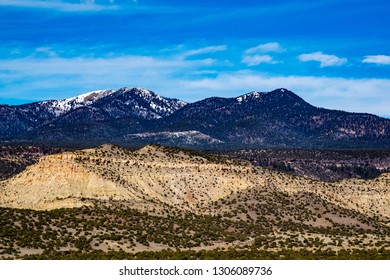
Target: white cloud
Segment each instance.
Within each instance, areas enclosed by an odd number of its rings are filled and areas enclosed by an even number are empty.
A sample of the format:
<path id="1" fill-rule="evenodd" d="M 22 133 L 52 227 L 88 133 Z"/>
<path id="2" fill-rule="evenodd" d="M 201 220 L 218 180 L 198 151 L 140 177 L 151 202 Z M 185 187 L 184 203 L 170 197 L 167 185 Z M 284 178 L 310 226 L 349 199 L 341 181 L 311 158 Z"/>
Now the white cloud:
<path id="1" fill-rule="evenodd" d="M 322 52 L 313 52 L 315 53 L 303 54 L 299 55 L 298 57 L 302 62 L 315 61 L 320 62 L 320 67 L 337 66 L 343 65 L 347 62 L 347 58 L 340 58 L 334 55 L 323 54 Z"/>
<path id="2" fill-rule="evenodd" d="M 246 64 L 249 66 L 253 66 L 258 65 L 262 63 L 270 64 L 274 64 L 278 63 L 278 62 L 274 60 L 272 56 L 266 55 L 247 55 L 245 56 L 244 56 L 241 62 Z"/>
<path id="3" fill-rule="evenodd" d="M 373 55 L 369 56 L 365 56 L 365 58 L 361 61 L 364 63 L 372 63 L 377 64 L 390 65 L 390 56 L 384 55 Z"/>
<path id="4" fill-rule="evenodd" d="M 180 55 L 180 57 L 184 59 L 185 58 L 191 56 L 202 54 L 220 52 L 218 51 L 223 51 L 227 50 L 227 49 L 226 45 L 219 45 L 217 46 L 210 46 L 202 48 L 191 50 L 185 52 Z"/>
<path id="5" fill-rule="evenodd" d="M 44 54 L 50 57 L 56 57 L 57 55 L 57 53 L 55 51 L 48 47 L 39 47 L 35 49 L 36 52 L 40 54 Z"/>
<path id="6" fill-rule="evenodd" d="M 255 47 L 251 48 L 248 49 L 243 52 L 246 54 L 263 53 L 272 52 L 281 52 L 286 51 L 276 42 L 271 42 L 269 43 L 261 44 Z"/>

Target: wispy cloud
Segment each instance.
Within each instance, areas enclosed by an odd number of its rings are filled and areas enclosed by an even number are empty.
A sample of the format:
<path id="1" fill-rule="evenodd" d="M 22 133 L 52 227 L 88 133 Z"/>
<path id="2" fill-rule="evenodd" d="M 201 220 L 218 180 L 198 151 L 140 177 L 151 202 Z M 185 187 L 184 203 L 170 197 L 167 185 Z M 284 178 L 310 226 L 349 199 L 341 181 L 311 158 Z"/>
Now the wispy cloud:
<path id="1" fill-rule="evenodd" d="M 244 53 L 247 54 L 263 53 L 272 52 L 282 52 L 286 50 L 280 46 L 282 45 L 276 42 L 268 42 L 270 43 L 261 44 L 259 45 L 245 50 Z"/>
<path id="2" fill-rule="evenodd" d="M 107 1 L 106 5 L 95 3 L 95 0 L 88 0 L 80 1 L 79 3 L 63 1 L 34 0 L 0 0 L 0 6 L 17 7 L 26 8 L 49 9 L 69 12 L 84 11 L 97 11 L 118 9 L 118 7 L 114 1 Z"/>
<path id="3" fill-rule="evenodd" d="M 218 51 L 223 51 L 227 50 L 227 46 L 225 45 L 218 45 L 216 46 L 210 46 L 197 49 L 190 50 L 185 52 L 180 55 L 180 57 L 184 59 L 185 58 L 196 55 L 211 53 L 220 52 Z"/>
<path id="4" fill-rule="evenodd" d="M 245 55 L 242 60 L 241 62 L 249 66 L 254 66 L 258 65 L 262 63 L 271 64 L 275 64 L 279 62 L 277 61 L 275 61 L 272 56 L 266 55 Z"/>
<path id="5" fill-rule="evenodd" d="M 171 88 L 173 77 L 182 76 L 195 70 L 208 70 L 216 61 L 210 58 L 193 60 L 184 60 L 172 57 L 162 58 L 147 56 L 124 56 L 101 58 L 91 58 L 81 57 L 67 58 L 46 56 L 44 57 L 30 57 L 15 59 L 6 59 L 0 60 L 0 97 L 10 96 L 16 98 L 28 95 L 34 95 L 33 99 L 45 99 L 69 97 L 81 91 L 87 91 L 95 89 L 116 88 L 124 86 L 135 86 L 148 87 L 152 89 Z"/>
<path id="6" fill-rule="evenodd" d="M 303 62 L 314 61 L 320 62 L 320 67 L 337 66 L 343 65 L 343 64 L 347 63 L 347 59 L 345 58 L 341 58 L 334 55 L 323 54 L 322 52 L 313 52 L 315 53 L 302 54 L 298 56 L 299 60 Z"/>
<path id="7" fill-rule="evenodd" d="M 46 47 L 39 47 L 35 49 L 35 51 L 37 54 L 41 54 L 51 57 L 56 57 L 57 55 L 57 54 L 52 48 Z"/>
<path id="8" fill-rule="evenodd" d="M 370 63 L 386 65 L 390 65 L 390 56 L 384 55 L 372 55 L 368 56 L 364 56 L 366 57 L 361 61 L 364 63 Z"/>

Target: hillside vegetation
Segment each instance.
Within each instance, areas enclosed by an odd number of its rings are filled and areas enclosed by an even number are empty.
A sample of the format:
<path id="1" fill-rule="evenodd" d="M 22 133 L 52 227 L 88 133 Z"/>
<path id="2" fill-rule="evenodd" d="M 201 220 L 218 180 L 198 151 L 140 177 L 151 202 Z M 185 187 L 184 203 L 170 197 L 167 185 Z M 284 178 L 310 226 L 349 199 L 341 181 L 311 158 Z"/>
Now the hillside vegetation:
<path id="1" fill-rule="evenodd" d="M 16 175 L 0 182 L 1 229 L 0 236 L 0 255 L 4 258 L 119 258 L 179 258 L 170 251 L 184 250 L 183 257 L 194 258 L 214 258 L 218 256 L 228 258 L 232 252 L 238 252 L 236 256 L 252 256 L 256 258 L 271 258 L 284 250 L 280 255 L 295 258 L 326 258 L 387 258 L 389 245 L 390 191 L 390 174 L 384 173 L 373 180 L 347 179 L 335 182 L 322 182 L 260 167 L 247 161 L 176 148 L 150 145 L 138 150 L 132 151 L 112 145 L 103 145 L 96 148 L 65 152 L 41 157 L 37 162 Z"/>

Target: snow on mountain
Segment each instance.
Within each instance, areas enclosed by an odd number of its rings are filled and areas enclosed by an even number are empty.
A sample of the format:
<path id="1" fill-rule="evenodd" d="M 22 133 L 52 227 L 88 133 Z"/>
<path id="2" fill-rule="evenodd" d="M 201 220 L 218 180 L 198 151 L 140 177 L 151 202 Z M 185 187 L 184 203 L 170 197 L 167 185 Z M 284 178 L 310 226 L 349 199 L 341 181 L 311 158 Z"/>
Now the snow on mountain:
<path id="1" fill-rule="evenodd" d="M 40 103 L 44 105 L 49 105 L 48 108 L 49 112 L 53 113 L 57 117 L 77 108 L 90 105 L 96 101 L 109 95 L 116 91 L 113 90 L 99 90 L 90 92 L 66 99 L 45 101 Z"/>
<path id="2" fill-rule="evenodd" d="M 121 88 L 103 99 L 96 102 L 94 106 L 99 108 L 109 115 L 116 115 L 119 117 L 133 116 L 145 119 L 160 119 L 172 114 L 187 104 L 186 102 L 175 99 L 167 98 L 160 96 L 152 91 L 141 88 Z"/>
<path id="3" fill-rule="evenodd" d="M 167 116 L 173 113 L 187 104 L 186 102 L 180 100 L 161 97 L 161 96 L 151 91 L 147 90 L 143 88 L 135 88 L 133 92 L 136 95 L 146 101 L 153 110 L 158 114 L 163 116 Z"/>
<path id="4" fill-rule="evenodd" d="M 236 98 L 236 100 L 239 104 L 244 103 L 251 102 L 249 101 L 263 102 L 266 100 L 271 100 L 276 101 L 284 99 L 285 100 L 289 100 L 293 99 L 297 101 L 300 100 L 304 101 L 303 100 L 290 91 L 284 88 L 280 88 L 269 92 L 261 92 L 253 91 L 249 93 L 240 96 Z"/>
<path id="5" fill-rule="evenodd" d="M 110 115 L 118 115 L 118 117 L 125 117 L 130 111 L 134 115 L 147 119 L 156 119 L 170 115 L 187 104 L 186 102 L 176 99 L 164 98 L 153 92 L 142 88 L 127 88 L 125 87 L 117 90 L 99 90 L 86 93 L 70 98 L 58 100 L 51 100 L 40 102 L 38 103 L 49 113 L 56 117 L 61 116 L 81 107 L 94 107 L 98 106 L 101 109 L 105 107 L 104 111 Z"/>
<path id="6" fill-rule="evenodd" d="M 151 141 L 158 139 L 160 142 L 165 143 L 168 141 L 179 141 L 183 144 L 190 144 L 190 145 L 206 143 L 211 144 L 220 144 L 224 142 L 208 135 L 195 130 L 191 130 L 189 131 L 175 131 L 149 132 L 133 134 L 129 134 L 125 136 L 126 141 L 127 140 L 141 139 Z"/>
<path id="7" fill-rule="evenodd" d="M 235 99 L 237 100 L 239 104 L 240 103 L 244 102 L 250 99 L 256 99 L 261 97 L 262 93 L 254 91 L 249 93 L 248 93 L 240 96 Z"/>

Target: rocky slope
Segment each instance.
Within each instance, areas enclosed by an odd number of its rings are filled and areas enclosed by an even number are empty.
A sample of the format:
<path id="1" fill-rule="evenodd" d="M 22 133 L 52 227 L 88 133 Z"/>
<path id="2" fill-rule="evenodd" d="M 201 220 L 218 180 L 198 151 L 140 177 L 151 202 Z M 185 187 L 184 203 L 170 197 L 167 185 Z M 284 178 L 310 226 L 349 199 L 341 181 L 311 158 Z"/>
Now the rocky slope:
<path id="1" fill-rule="evenodd" d="M 6 206 L 22 208 L 44 209 L 48 208 L 69 206 L 69 207 L 83 205 L 82 201 L 86 199 L 120 200 L 164 203 L 186 209 L 196 209 L 210 199 L 216 200 L 242 188 L 248 187 L 248 183 L 241 182 L 237 176 L 227 177 L 221 176 L 224 171 L 235 169 L 251 169 L 251 167 L 244 167 L 210 162 L 205 158 L 182 152 L 156 146 L 147 146 L 135 152 L 131 152 L 111 145 L 103 145 L 96 149 L 89 149 L 42 157 L 38 163 L 29 167 L 23 172 L 4 182 L 0 200 Z M 219 172 L 220 176 L 214 178 L 214 172 Z"/>
<path id="2" fill-rule="evenodd" d="M 216 156 L 205 155 L 181 149 L 150 145 L 134 152 L 111 145 L 104 145 L 100 147 L 42 157 L 39 162 L 29 167 L 21 173 L 7 180 L 1 182 L 0 199 L 0 206 L 17 208 L 46 209 L 90 205 L 97 201 L 115 201 L 128 203 L 134 207 L 154 211 L 167 205 L 179 210 L 187 210 L 197 213 L 221 214 L 227 211 L 227 205 L 235 205 L 234 209 L 246 209 L 243 213 L 250 213 L 255 217 L 256 209 L 263 209 L 268 217 L 299 220 L 308 215 L 308 222 L 314 222 L 313 217 L 320 215 L 323 223 L 327 213 L 334 209 L 333 218 L 338 221 L 349 220 L 346 216 L 349 211 L 387 222 L 390 217 L 390 175 L 385 173 L 375 180 L 350 179 L 332 183 L 316 181 L 257 167 L 245 161 L 235 161 Z"/>

